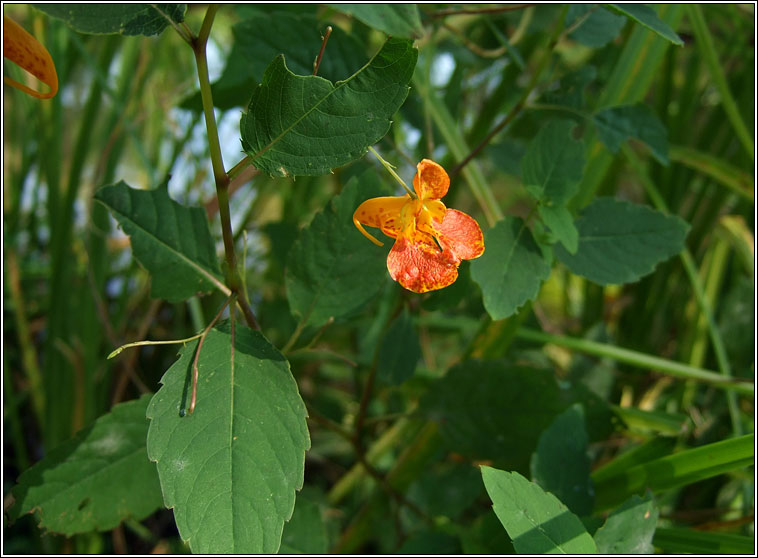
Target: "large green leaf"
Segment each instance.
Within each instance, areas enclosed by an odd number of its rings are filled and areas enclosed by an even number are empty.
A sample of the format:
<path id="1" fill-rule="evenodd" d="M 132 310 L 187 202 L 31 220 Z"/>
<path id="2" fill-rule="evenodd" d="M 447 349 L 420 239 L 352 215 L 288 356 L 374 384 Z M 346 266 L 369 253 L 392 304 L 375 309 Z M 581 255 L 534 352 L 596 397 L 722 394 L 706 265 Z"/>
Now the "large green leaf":
<path id="1" fill-rule="evenodd" d="M 484 483 L 488 493 L 493 502 L 495 512 L 511 538 L 515 549 L 520 554 L 593 554 L 598 552 L 593 540 L 577 516 L 572 513 L 553 495 L 545 492 L 538 486 L 518 474 L 483 466 L 481 470 Z"/>
<path id="2" fill-rule="evenodd" d="M 191 390 L 191 368 L 197 342 L 185 345 L 178 360 L 161 379 L 163 385 L 153 398 L 146 412 L 150 422 L 147 440 L 148 455 L 157 465 L 166 506 L 172 508 L 180 534 L 195 553 L 275 553 L 279 548 L 284 522 L 292 516 L 296 491 L 302 487 L 305 451 L 310 447 L 305 408 L 286 360 L 260 333 L 236 323 L 233 337 L 229 321 L 211 330 L 205 340 L 199 359 L 199 376 L 196 407 L 193 414 L 185 414 Z"/>
<path id="3" fill-rule="evenodd" d="M 388 242 L 383 249 L 375 246 L 357 230 L 352 221 L 353 212 L 365 199 L 387 194 L 373 171 L 367 171 L 359 177 L 352 177 L 340 195 L 336 196 L 324 210 L 316 215 L 310 225 L 304 229 L 288 254 L 285 282 L 291 310 L 308 324 L 315 326 L 323 325 L 331 318 L 337 319 L 353 314 L 374 298 L 387 280 L 386 258 L 389 248 Z"/>
<path id="4" fill-rule="evenodd" d="M 599 528 L 594 537 L 599 552 L 605 554 L 653 554 L 652 538 L 655 532 L 658 518 L 658 511 L 650 495 L 646 494 L 644 499 L 637 495 L 633 496 L 612 513 L 608 517 L 605 523 Z"/>
<path id="5" fill-rule="evenodd" d="M 556 257 L 573 272 L 599 284 L 620 284 L 632 282 L 653 271 L 656 265 L 683 250 L 689 225 L 679 217 L 666 215 L 649 207 L 611 198 L 597 198 L 587 206 L 575 223 L 579 231 L 579 246 L 576 254 L 571 255 L 560 246 L 555 247 Z"/>
<path id="6" fill-rule="evenodd" d="M 76 31 L 92 34 L 154 35 L 161 33 L 172 22 L 177 23 L 183 22 L 187 4 L 151 4 L 81 3 L 79 4 L 34 4 L 36 8 L 54 17 L 59 18 Z"/>
<path id="7" fill-rule="evenodd" d="M 377 376 L 385 382 L 392 385 L 400 384 L 412 376 L 421 355 L 421 350 L 416 330 L 407 309 L 405 307 L 399 316 L 391 323 L 380 345 L 377 361 Z"/>
<path id="8" fill-rule="evenodd" d="M 407 38 L 420 37 L 423 32 L 418 11 L 416 4 L 328 4 L 332 8 L 352 16 L 372 27 L 394 37 Z"/>
<path id="9" fill-rule="evenodd" d="M 389 39 L 382 48 L 368 63 L 347 79 L 334 84 L 318 76 L 297 76 L 288 69 L 283 56 L 277 57 L 268 67 L 260 84 L 253 93 L 248 109 L 241 119 L 242 146 L 257 168 L 276 176 L 325 174 L 365 154 L 369 146 L 375 143 L 387 133 L 391 123 L 390 119 L 406 98 L 418 55 L 410 40 Z"/>
<path id="10" fill-rule="evenodd" d="M 537 296 L 541 283 L 549 276 L 551 268 L 544 253 L 533 239 L 531 232 L 520 218 L 507 217 L 485 232 L 484 236 L 486 249 L 483 255 L 472 262 L 470 267 L 473 280 L 481 287 L 485 308 L 493 320 L 500 320 L 513 315 L 521 305 Z"/>
<path id="11" fill-rule="evenodd" d="M 652 155 L 662 164 L 668 165 L 668 151 L 667 130 L 658 118 L 647 105 L 641 103 L 633 105 L 618 106 L 605 109 L 593 115 L 593 121 L 597 129 L 599 138 L 611 152 L 618 153 L 622 143 L 631 138 L 635 138 L 645 143 L 651 150 Z"/>
<path id="12" fill-rule="evenodd" d="M 41 528 L 69 536 L 94 530 L 108 530 L 114 528 L 124 519 L 142 520 L 163 505 L 156 467 L 148 460 L 145 443 L 148 427 L 145 413 L 150 397 L 146 395 L 139 399 L 114 406 L 110 413 L 102 416 L 70 440 L 53 449 L 39 462 L 22 474 L 13 490 L 16 503 L 10 511 L 12 519 L 26 513 L 37 513 Z"/>
<path id="13" fill-rule="evenodd" d="M 151 296 L 174 302 L 182 301 L 200 292 L 208 291 L 214 288 L 226 289 L 221 281 L 217 258 L 205 211 L 200 208 L 188 208 L 170 199 L 166 183 L 153 190 L 139 190 L 131 188 L 122 180 L 116 184 L 105 186 L 96 192 L 95 199 L 103 203 L 120 223 L 125 233 L 130 236 L 135 258 L 152 274 Z"/>
<path id="14" fill-rule="evenodd" d="M 464 362 L 450 369 L 444 377 L 432 385 L 422 401 L 422 408 L 430 419 L 439 422 L 441 435 L 449 449 L 472 459 L 490 460 L 505 468 L 526 471 L 540 434 L 566 406 L 551 371 L 523 366 L 514 366 L 502 361 L 489 362 L 472 360 Z"/>
<path id="15" fill-rule="evenodd" d="M 570 38 L 584 45 L 595 48 L 604 46 L 616 38 L 627 21 L 625 17 L 611 13 L 597 4 L 572 4 L 566 17 L 566 26 L 578 25 L 569 35 Z"/>
<path id="16" fill-rule="evenodd" d="M 541 435 L 531 462 L 532 480 L 558 498 L 573 512 L 580 516 L 589 515 L 592 511 L 594 500 L 593 486 L 590 477 L 590 461 L 588 455 L 588 437 L 585 425 L 584 413 L 581 405 L 574 405 L 556 417 L 554 421 Z"/>
<path id="17" fill-rule="evenodd" d="M 666 23 L 661 20 L 652 8 L 643 4 L 609 4 L 608 8 L 637 22 L 651 30 L 672 43 L 680 46 L 685 45 L 683 41 Z"/>
<path id="18" fill-rule="evenodd" d="M 312 555 L 328 553 L 328 537 L 327 528 L 321 507 L 317 500 L 308 498 L 304 492 L 298 495 L 295 508 L 291 519 L 285 524 L 282 536 L 282 543 L 279 550 L 279 554 L 305 554 Z"/>
<path id="19" fill-rule="evenodd" d="M 556 120 L 550 122 L 541 129 L 530 145 L 522 161 L 522 180 L 527 190 L 537 199 L 559 205 L 565 203 L 576 193 L 578 185 L 582 178 L 584 163 L 584 147 L 582 143 L 573 139 L 572 134 L 575 123 L 565 120 Z"/>

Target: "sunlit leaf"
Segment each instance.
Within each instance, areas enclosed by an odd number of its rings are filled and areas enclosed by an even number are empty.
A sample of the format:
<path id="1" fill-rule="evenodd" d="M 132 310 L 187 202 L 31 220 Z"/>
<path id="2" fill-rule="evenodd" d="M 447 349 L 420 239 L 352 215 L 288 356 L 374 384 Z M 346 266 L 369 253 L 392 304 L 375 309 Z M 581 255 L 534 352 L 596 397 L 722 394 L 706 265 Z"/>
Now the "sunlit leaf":
<path id="1" fill-rule="evenodd" d="M 201 292 L 223 287 L 213 240 L 210 233 L 206 212 L 200 208 L 188 208 L 170 199 L 166 182 L 153 190 L 139 190 L 131 188 L 123 180 L 113 185 L 105 186 L 96 192 L 95 199 L 103 203 L 120 223 L 125 233 L 130 236 L 135 258 L 151 273 L 151 296 L 174 302 L 182 301 Z"/>
<path id="2" fill-rule="evenodd" d="M 155 465 L 148 460 L 145 443 L 148 427 L 145 411 L 151 397 L 147 395 L 139 399 L 114 406 L 110 413 L 103 415 L 73 438 L 50 451 L 43 459 L 22 474 L 13 490 L 16 503 L 10 512 L 13 519 L 24 513 L 36 513 L 41 528 L 69 536 L 94 530 L 110 530 L 126 519 L 141 520 L 162 506 L 161 492 Z"/>
<path id="3" fill-rule="evenodd" d="M 415 68 L 417 53 L 410 40 L 389 39 L 382 48 L 368 63 L 347 79 L 333 83 L 319 76 L 297 76 L 288 69 L 284 57 L 278 56 L 269 66 L 255 91 L 240 124 L 243 149 L 251 158 L 254 165 L 261 170 L 277 176 L 312 175 L 324 174 L 360 157 L 389 130 L 392 116 L 405 100 L 409 90 L 408 84 Z"/>
<path id="4" fill-rule="evenodd" d="M 305 408 L 286 360 L 261 334 L 236 323 L 233 344 L 229 321 L 209 331 L 199 358 L 199 376 L 196 407 L 193 414 L 186 414 L 191 390 L 191 367 L 198 341 L 183 347 L 179 360 L 163 375 L 161 388 L 154 396 L 146 412 L 150 422 L 147 443 L 149 458 L 157 463 L 165 505 L 173 510 L 179 533 L 195 553 L 275 553 L 279 548 L 284 524 L 292 515 L 295 502 L 295 490 L 302 488 L 305 451 L 310 447 Z"/>
<path id="5" fill-rule="evenodd" d="M 597 549 L 593 540 L 586 530 L 577 516 L 572 513 L 553 495 L 545 492 L 538 486 L 518 474 L 482 466 L 482 477 L 496 514 L 512 539 L 515 550 L 520 554 L 596 554 Z"/>
<path id="6" fill-rule="evenodd" d="M 80 4 L 33 4 L 36 8 L 54 17 L 62 19 L 73 29 L 82 33 L 96 34 L 155 35 L 160 33 L 173 23 L 180 23 L 184 21 L 184 16 L 187 8 L 186 4 L 150 4 L 82 3 Z"/>
<path id="7" fill-rule="evenodd" d="M 576 254 L 571 255 L 560 246 L 555 247 L 555 256 L 573 272 L 599 284 L 621 284 L 634 281 L 653 271 L 656 265 L 683 250 L 689 225 L 679 217 L 666 215 L 649 207 L 611 198 L 598 198 L 586 207 L 575 223 L 579 232 L 579 246 Z"/>
<path id="8" fill-rule="evenodd" d="M 603 526 L 599 528 L 594 537 L 599 552 L 605 554 L 653 554 L 652 538 L 655 532 L 658 518 L 658 510 L 648 493 L 644 498 L 636 495 L 632 497 L 609 515 Z"/>

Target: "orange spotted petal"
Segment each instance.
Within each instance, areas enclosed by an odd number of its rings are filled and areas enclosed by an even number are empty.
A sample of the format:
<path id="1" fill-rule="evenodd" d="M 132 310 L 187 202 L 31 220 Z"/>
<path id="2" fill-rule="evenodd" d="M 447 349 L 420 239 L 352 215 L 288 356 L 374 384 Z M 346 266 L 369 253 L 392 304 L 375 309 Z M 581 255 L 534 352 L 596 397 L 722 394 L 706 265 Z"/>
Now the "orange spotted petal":
<path id="1" fill-rule="evenodd" d="M 424 159 L 417 164 L 417 172 L 413 180 L 413 184 L 415 192 L 422 200 L 439 199 L 445 196 L 448 190 L 450 182 L 448 175 L 442 166 L 432 160 Z"/>
<path id="2" fill-rule="evenodd" d="M 10 85 L 32 96 L 45 99 L 53 97 L 58 92 L 58 79 L 54 64 L 50 55 L 46 48 L 41 44 L 30 34 L 14 21 L 8 17 L 4 15 L 3 33 L 3 55 L 50 87 L 49 93 L 41 93 L 4 75 L 4 81 Z"/>
<path id="3" fill-rule="evenodd" d="M 354 223 L 359 230 L 368 238 L 377 245 L 381 246 L 384 244 L 366 232 L 362 225 L 368 225 L 374 227 L 380 228 L 384 234 L 392 238 L 396 238 L 400 232 L 402 227 L 400 216 L 403 206 L 410 200 L 410 196 L 407 195 L 402 197 L 381 197 L 369 199 L 360 204 L 354 213 L 353 218 Z"/>
<path id="4" fill-rule="evenodd" d="M 416 293 L 422 293 L 443 288 L 451 284 L 457 279 L 458 273 L 457 269 L 459 261 L 447 251 L 441 252 L 433 241 L 427 242 L 413 241 L 421 239 L 410 239 L 403 236 L 399 236 L 388 256 L 387 263 L 388 269 L 392 278 L 405 288 Z"/>
<path id="5" fill-rule="evenodd" d="M 447 209 L 444 219 L 440 222 L 433 221 L 434 234 L 445 251 L 449 251 L 456 257 L 462 260 L 469 260 L 481 256 L 484 251 L 483 234 L 476 220 L 465 213 L 454 209 Z"/>

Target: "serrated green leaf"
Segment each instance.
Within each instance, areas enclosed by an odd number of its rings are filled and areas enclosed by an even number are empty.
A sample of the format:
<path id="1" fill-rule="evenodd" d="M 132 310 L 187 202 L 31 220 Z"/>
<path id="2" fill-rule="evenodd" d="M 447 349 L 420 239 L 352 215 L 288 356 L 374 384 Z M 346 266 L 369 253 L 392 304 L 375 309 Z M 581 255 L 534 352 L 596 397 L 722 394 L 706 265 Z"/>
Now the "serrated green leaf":
<path id="1" fill-rule="evenodd" d="M 284 522 L 292 516 L 296 491 L 302 487 L 305 452 L 310 446 L 305 408 L 286 360 L 260 333 L 236 323 L 233 347 L 229 321 L 208 332 L 200 354 L 197 405 L 193 414 L 184 414 L 191 389 L 191 367 L 198 342 L 190 343 L 182 349 L 179 359 L 161 379 L 162 386 L 150 403 L 146 414 L 151 421 L 147 439 L 148 455 L 157 465 L 166 506 L 173 509 L 179 533 L 195 553 L 274 553 L 279 549 Z"/>
<path id="2" fill-rule="evenodd" d="M 570 33 L 569 37 L 584 45 L 595 48 L 604 46 L 616 38 L 627 21 L 625 17 L 611 13 L 597 4 L 572 4 L 566 17 L 566 27 L 576 24 L 579 19 L 584 18 L 582 22 L 575 30 Z"/>
<path id="3" fill-rule="evenodd" d="M 113 529 L 123 520 L 129 518 L 139 521 L 163 505 L 156 467 L 148 459 L 145 444 L 148 424 L 144 414 L 151 396 L 146 395 L 139 399 L 114 406 L 111 412 L 98 418 L 93 425 L 81 431 L 73 438 L 50 451 L 43 459 L 21 475 L 13 491 L 16 502 L 10 513 L 14 519 L 24 513 L 37 513 L 40 528 L 69 536 L 94 530 L 103 531 Z"/>
<path id="4" fill-rule="evenodd" d="M 95 198 L 106 206 L 118 221 L 126 234 L 130 236 L 134 256 L 152 276 L 151 296 L 173 302 L 182 301 L 201 292 L 209 291 L 215 287 L 223 291 L 229 291 L 222 282 L 213 240 L 210 233 L 206 212 L 200 208 L 187 208 L 169 198 L 166 183 L 152 190 L 139 190 L 131 188 L 123 180 L 115 184 L 102 187 L 95 193 Z"/>
<path id="5" fill-rule="evenodd" d="M 504 319 L 514 314 L 520 306 L 536 297 L 542 282 L 549 276 L 551 268 L 543 252 L 535 242 L 530 231 L 521 219 L 506 217 L 484 234 L 486 250 L 483 255 L 471 263 L 471 274 L 474 281 L 482 288 L 484 306 L 493 320 Z"/>
<path id="6" fill-rule="evenodd" d="M 652 8 L 643 4 L 608 4 L 608 8 L 633 20 L 653 31 L 665 39 L 676 45 L 681 46 L 684 44 L 683 40 L 665 23 L 660 19 Z"/>
<path id="7" fill-rule="evenodd" d="M 306 497 L 301 492 L 298 496 L 292 518 L 285 524 L 282 537 L 282 543 L 278 554 L 305 554 L 312 555 L 328 553 L 328 535 L 321 508 L 319 503 Z"/>
<path id="8" fill-rule="evenodd" d="M 632 497 L 611 513 L 604 524 L 599 528 L 594 537 L 599 553 L 604 554 L 653 554 L 652 538 L 655 532 L 658 518 L 658 511 L 650 495 L 646 494 L 644 498 L 636 495 Z"/>
<path id="9" fill-rule="evenodd" d="M 78 32 L 92 34 L 153 35 L 159 34 L 172 23 L 183 23 L 186 10 L 186 4 L 124 4 L 108 3 L 104 4 L 88 3 L 80 4 L 34 4 L 35 7 L 51 16 L 61 19 L 69 26 Z"/>
<path id="10" fill-rule="evenodd" d="M 596 554 L 597 549 L 593 540 L 577 516 L 572 513 L 553 495 L 545 492 L 538 486 L 518 474 L 483 466 L 481 470 L 484 483 L 488 493 L 493 502 L 495 512 L 511 538 L 516 552 L 520 554 Z"/>
<path id="11" fill-rule="evenodd" d="M 589 515 L 592 511 L 594 500 L 593 486 L 590 477 L 590 461 L 588 455 L 588 437 L 585 425 L 584 412 L 580 405 L 574 405 L 556 417 L 552 423 L 540 436 L 536 450 L 531 461 L 532 480 L 545 490 L 551 492 L 574 513 L 580 516 Z"/>
<path id="12" fill-rule="evenodd" d="M 551 371 L 523 366 L 514 366 L 502 361 L 487 362 L 477 361 L 466 361 L 449 370 L 445 376 L 433 384 L 422 401 L 422 409 L 430 419 L 440 423 L 440 433 L 449 449 L 472 459 L 494 461 L 498 466 L 526 471 L 540 434 L 566 406 Z"/>
<path id="13" fill-rule="evenodd" d="M 536 199 L 558 205 L 565 203 L 575 194 L 582 178 L 584 163 L 584 145 L 571 137 L 575 123 L 565 120 L 553 120 L 543 127 L 531 143 L 522 161 L 522 179 L 526 188 Z"/>
<path id="14" fill-rule="evenodd" d="M 377 363 L 377 376 L 386 383 L 392 385 L 400 384 L 412 376 L 421 355 L 421 350 L 416 330 L 407 309 L 405 307 L 399 316 L 391 323 L 380 345 Z"/>
<path id="15" fill-rule="evenodd" d="M 571 255 L 560 246 L 556 246 L 556 257 L 573 272 L 601 285 L 630 283 L 652 272 L 656 265 L 683 250 L 689 225 L 679 217 L 666 215 L 649 207 L 611 198 L 597 198 L 586 207 L 575 223 L 579 232 L 579 247 L 575 255 Z"/>
<path id="16" fill-rule="evenodd" d="M 373 171 L 367 171 L 358 178 L 352 177 L 340 195 L 336 196 L 324 210 L 316 215 L 310 225 L 303 230 L 288 254 L 285 281 L 290 308 L 308 324 L 316 327 L 325 323 L 331 318 L 339 319 L 353 314 L 374 298 L 387 280 L 386 260 L 389 249 L 388 242 L 382 249 L 371 243 L 357 230 L 352 221 L 354 210 L 366 199 L 388 194 Z"/>
<path id="17" fill-rule="evenodd" d="M 391 118 L 406 98 L 418 55 L 410 40 L 389 39 L 382 48 L 368 63 L 347 79 L 334 84 L 318 76 L 297 76 L 288 69 L 283 56 L 277 57 L 268 67 L 260 84 L 253 93 L 247 112 L 243 114 L 240 127 L 243 148 L 257 168 L 276 176 L 321 175 L 360 157 L 389 130 Z"/>
<path id="18" fill-rule="evenodd" d="M 348 15 L 355 17 L 367 25 L 394 37 L 405 38 L 413 38 L 420 37 L 423 32 L 418 11 L 416 4 L 327 4 L 332 8 Z"/>
<path id="19" fill-rule="evenodd" d="M 538 207 L 538 212 L 544 224 L 549 228 L 570 254 L 575 254 L 578 248 L 579 234 L 570 211 L 564 206 L 548 206 L 540 204 Z"/>
<path id="20" fill-rule="evenodd" d="M 634 105 L 618 106 L 605 109 L 593 115 L 592 120 L 596 127 L 599 138 L 611 152 L 617 153 L 624 142 L 632 138 L 638 139 L 647 145 L 651 150 L 652 155 L 663 165 L 668 165 L 668 151 L 667 130 L 658 118 L 647 105 L 640 103 Z"/>

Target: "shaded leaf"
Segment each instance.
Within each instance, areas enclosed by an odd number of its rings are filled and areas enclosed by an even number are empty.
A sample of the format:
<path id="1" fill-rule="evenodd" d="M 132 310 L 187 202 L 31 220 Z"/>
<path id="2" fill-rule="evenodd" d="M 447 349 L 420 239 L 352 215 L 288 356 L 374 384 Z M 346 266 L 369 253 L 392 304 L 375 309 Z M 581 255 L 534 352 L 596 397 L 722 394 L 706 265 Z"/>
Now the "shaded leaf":
<path id="1" fill-rule="evenodd" d="M 94 530 L 103 531 L 113 529 L 123 520 L 130 518 L 138 521 L 148 516 L 163 505 L 156 467 L 149 461 L 145 445 L 148 423 L 144 415 L 151 396 L 146 395 L 139 399 L 117 405 L 71 439 L 53 449 L 39 462 L 22 474 L 13 490 L 16 502 L 11 511 L 12 519 L 26 513 L 37 513 L 40 528 L 69 536 Z"/>
<path id="2" fill-rule="evenodd" d="M 629 18 L 641 24 L 675 45 L 682 46 L 684 42 L 666 23 L 661 20 L 652 8 L 643 4 L 608 4 L 608 9 L 612 10 Z"/>
<path id="3" fill-rule="evenodd" d="M 279 550 L 279 554 L 326 554 L 328 550 L 328 535 L 321 508 L 318 502 L 311 500 L 302 493 L 298 495 L 292 518 L 284 526 L 281 546 Z"/>
<path id="4" fill-rule="evenodd" d="M 195 553 L 275 553 L 279 548 L 284 522 L 290 518 L 295 504 L 295 490 L 302 488 L 305 451 L 310 447 L 305 408 L 285 358 L 259 333 L 237 323 L 233 347 L 229 321 L 208 332 L 200 355 L 197 405 L 193 414 L 185 414 L 191 390 L 191 365 L 198 342 L 190 343 L 181 350 L 179 360 L 163 375 L 161 388 L 154 396 L 146 412 L 150 422 L 147 440 L 148 455 L 157 465 L 166 506 L 173 509 L 179 533 Z"/>
<path id="5" fill-rule="evenodd" d="M 558 90 L 554 91 L 545 91 L 544 98 L 546 103 L 566 106 L 582 111 L 585 107 L 585 96 L 584 91 L 591 82 L 595 80 L 597 72 L 596 68 L 591 65 L 586 65 L 573 72 L 566 74 L 560 78 L 560 86 Z M 580 5 L 572 5 L 573 8 Z"/>
<path id="6" fill-rule="evenodd" d="M 448 463 L 444 462 L 432 465 L 408 488 L 408 498 L 433 517 L 445 516 L 453 520 L 458 519 L 482 494 L 480 474 L 477 468 L 468 463 Z"/>
<path id="7" fill-rule="evenodd" d="M 395 37 L 404 38 L 413 38 L 420 37 L 423 32 L 418 11 L 416 4 L 327 4 L 332 8 L 358 19 L 369 26 Z"/>
<path id="8" fill-rule="evenodd" d="M 588 437 L 585 425 L 584 413 L 581 405 L 573 405 L 556 417 L 552 424 L 541 434 L 536 450 L 531 461 L 532 480 L 545 490 L 551 492 L 573 512 L 581 517 L 592 513 L 594 494 L 590 473 L 590 461 L 588 455 Z"/>
<path id="9" fill-rule="evenodd" d="M 485 232 L 484 238 L 487 248 L 483 255 L 471 263 L 471 277 L 481 288 L 485 307 L 492 319 L 497 320 L 506 318 L 514 314 L 521 305 L 537 296 L 541 283 L 550 275 L 551 267 L 541 249 L 535 242 L 530 231 L 521 219 L 507 217 Z"/>
<path id="10" fill-rule="evenodd" d="M 640 104 L 612 107 L 598 112 L 592 118 L 597 130 L 599 138 L 611 152 L 618 153 L 622 143 L 632 138 L 638 139 L 647 145 L 651 150 L 652 155 L 663 165 L 668 165 L 668 151 L 667 130 L 658 118 L 646 104 Z"/>
<path id="11" fill-rule="evenodd" d="M 73 29 L 79 32 L 92 34 L 157 35 L 172 23 L 183 23 L 187 4 L 152 4 L 82 3 L 80 4 L 34 4 L 35 7 L 51 16 L 61 19 Z"/>
<path id="12" fill-rule="evenodd" d="M 445 376 L 433 384 L 422 401 L 422 408 L 428 417 L 440 424 L 440 432 L 448 448 L 469 458 L 479 460 L 493 460 L 498 466 L 526 471 L 540 434 L 566 406 L 552 372 L 544 369 L 511 365 L 503 361 L 484 362 L 480 361 L 465 361 L 449 370 Z"/>
<path id="13" fill-rule="evenodd" d="M 305 320 L 308 325 L 320 326 L 332 318 L 338 319 L 355 313 L 376 296 L 387 280 L 386 256 L 390 246 L 379 248 L 372 244 L 357 230 L 352 221 L 353 212 L 365 199 L 387 194 L 373 171 L 369 171 L 356 178 L 350 180 L 340 195 L 336 196 L 324 210 L 316 215 L 310 225 L 302 230 L 298 239 L 289 251 L 285 279 L 288 300 L 293 313 Z"/>
<path id="14" fill-rule="evenodd" d="M 324 174 L 360 157 L 389 130 L 391 118 L 406 98 L 418 54 L 411 41 L 389 39 L 382 48 L 368 63 L 347 79 L 334 84 L 318 76 L 297 76 L 288 69 L 283 56 L 277 57 L 268 67 L 260 84 L 253 93 L 247 112 L 243 114 L 240 127 L 243 148 L 257 168 L 277 176 Z"/>
<path id="15" fill-rule="evenodd" d="M 222 282 L 213 240 L 211 236 L 206 213 L 202 208 L 188 208 L 170 199 L 167 189 L 167 182 L 152 190 L 139 190 L 131 188 L 123 180 L 115 184 L 101 187 L 94 197 L 108 208 L 121 225 L 125 233 L 130 236 L 134 256 L 152 276 L 151 296 L 173 302 L 178 302 L 215 287 L 225 289 Z"/>
<path id="16" fill-rule="evenodd" d="M 444 555 L 451 556 L 460 554 L 460 545 L 458 540 L 449 534 L 441 531 L 429 529 L 417 532 L 407 538 L 395 553 L 402 555 Z"/>
<path id="17" fill-rule="evenodd" d="M 520 554 L 593 554 L 598 552 L 595 544 L 577 516 L 572 513 L 553 495 L 545 492 L 538 486 L 518 474 L 483 466 L 481 469 L 483 481 L 492 501 L 495 512 L 511 538 L 516 552 Z"/>
<path id="18" fill-rule="evenodd" d="M 522 179 L 526 188 L 536 199 L 558 205 L 565 203 L 575 194 L 583 175 L 584 159 L 584 148 L 581 142 L 572 138 L 572 131 L 576 124 L 567 120 L 554 120 L 543 126 L 529 147 L 522 161 Z"/>
<path id="19" fill-rule="evenodd" d="M 611 13 L 597 4 L 572 4 L 566 17 L 567 25 L 574 25 L 579 19 L 584 18 L 583 22 L 569 35 L 570 38 L 584 45 L 595 48 L 604 46 L 616 38 L 627 21 L 625 17 Z"/>
<path id="20" fill-rule="evenodd" d="M 644 498 L 634 495 L 617 509 L 610 514 L 603 526 L 599 528 L 594 537 L 599 552 L 605 554 L 653 554 L 652 538 L 655 532 L 658 518 L 658 511 L 649 493 Z"/>
<path id="21" fill-rule="evenodd" d="M 575 223 L 579 232 L 579 247 L 575 255 L 571 255 L 559 246 L 555 248 L 557 258 L 573 272 L 599 284 L 620 284 L 632 282 L 653 271 L 657 264 L 680 252 L 683 248 L 689 225 L 679 217 L 666 215 L 649 207 L 611 198 L 597 198 L 585 208 Z"/>
<path id="22" fill-rule="evenodd" d="M 396 385 L 400 384 L 412 376 L 416 368 L 418 361 L 421 356 L 421 350 L 416 330 L 407 309 L 405 307 L 399 316 L 391 323 L 381 343 L 378 355 L 377 366 L 377 376 L 385 382 L 391 385 Z"/>
<path id="23" fill-rule="evenodd" d="M 544 224 L 548 226 L 553 233 L 570 254 L 575 254 L 578 248 L 579 234 L 574 223 L 574 219 L 569 210 L 564 206 L 547 206 L 542 204 L 538 206 L 538 212 Z"/>

